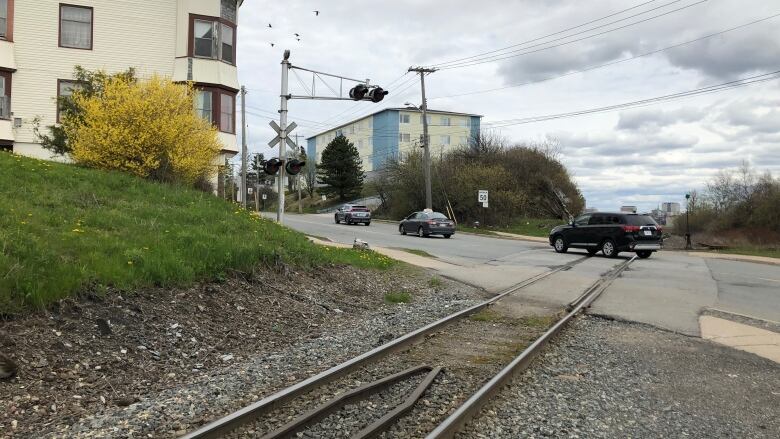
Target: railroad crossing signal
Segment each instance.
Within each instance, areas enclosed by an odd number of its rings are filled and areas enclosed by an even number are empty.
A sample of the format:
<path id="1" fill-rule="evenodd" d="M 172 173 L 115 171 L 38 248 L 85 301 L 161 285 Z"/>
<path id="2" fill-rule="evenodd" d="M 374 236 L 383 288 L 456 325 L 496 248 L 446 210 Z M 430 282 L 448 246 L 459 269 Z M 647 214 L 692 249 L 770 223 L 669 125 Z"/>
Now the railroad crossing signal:
<path id="1" fill-rule="evenodd" d="M 268 144 L 272 148 L 277 145 L 280 141 L 284 140 L 288 146 L 294 149 L 298 148 L 294 141 L 290 139 L 289 135 L 297 126 L 296 122 L 291 122 L 286 128 L 285 130 L 282 130 L 278 124 L 274 121 L 270 121 L 269 124 L 276 132 L 277 136 L 272 139 Z"/>

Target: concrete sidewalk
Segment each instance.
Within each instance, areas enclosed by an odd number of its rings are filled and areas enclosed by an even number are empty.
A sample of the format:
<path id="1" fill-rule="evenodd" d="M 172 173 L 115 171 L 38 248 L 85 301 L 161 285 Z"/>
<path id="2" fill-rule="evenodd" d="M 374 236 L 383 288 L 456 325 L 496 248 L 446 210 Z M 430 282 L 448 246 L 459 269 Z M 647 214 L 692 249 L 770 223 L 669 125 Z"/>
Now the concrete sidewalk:
<path id="1" fill-rule="evenodd" d="M 773 265 L 780 265 L 780 259 L 768 257 L 744 255 L 724 253 L 702 252 L 687 252 L 687 255 L 704 258 L 708 258 L 732 260 L 746 262 L 763 263 Z"/>
<path id="2" fill-rule="evenodd" d="M 771 360 L 780 363 L 780 333 L 775 332 L 709 315 L 701 315 L 699 321 L 702 338 L 727 346 L 754 354 Z"/>

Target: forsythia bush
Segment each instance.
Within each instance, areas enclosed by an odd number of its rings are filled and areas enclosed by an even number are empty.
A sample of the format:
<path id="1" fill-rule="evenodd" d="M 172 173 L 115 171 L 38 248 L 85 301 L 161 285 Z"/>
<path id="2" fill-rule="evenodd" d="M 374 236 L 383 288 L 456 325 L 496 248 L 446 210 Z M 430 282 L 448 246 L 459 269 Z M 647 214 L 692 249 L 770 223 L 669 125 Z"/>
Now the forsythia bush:
<path id="1" fill-rule="evenodd" d="M 89 97 L 76 92 L 73 96 L 74 103 L 84 110 L 79 116 L 65 116 L 62 122 L 72 150 L 70 155 L 76 162 L 96 168 L 125 171 L 142 177 L 163 181 L 175 181 L 191 185 L 201 178 L 213 175 L 216 171 L 216 158 L 220 150 L 216 129 L 207 121 L 197 115 L 194 110 L 194 91 L 191 85 L 177 84 L 156 76 L 148 80 L 135 82 L 119 77 L 107 79 L 102 95 Z"/>

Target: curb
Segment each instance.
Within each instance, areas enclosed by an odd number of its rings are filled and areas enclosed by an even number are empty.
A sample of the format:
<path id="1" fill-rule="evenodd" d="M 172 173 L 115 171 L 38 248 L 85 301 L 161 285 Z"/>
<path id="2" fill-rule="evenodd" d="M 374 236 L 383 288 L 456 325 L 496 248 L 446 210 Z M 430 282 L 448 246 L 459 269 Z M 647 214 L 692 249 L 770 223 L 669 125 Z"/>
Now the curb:
<path id="1" fill-rule="evenodd" d="M 695 252 L 688 251 L 684 252 L 689 256 L 697 256 L 703 258 L 720 259 L 737 261 L 742 262 L 746 262 L 759 263 L 769 265 L 780 265 L 780 259 L 767 257 L 743 255 L 727 253 L 696 252 Z"/>

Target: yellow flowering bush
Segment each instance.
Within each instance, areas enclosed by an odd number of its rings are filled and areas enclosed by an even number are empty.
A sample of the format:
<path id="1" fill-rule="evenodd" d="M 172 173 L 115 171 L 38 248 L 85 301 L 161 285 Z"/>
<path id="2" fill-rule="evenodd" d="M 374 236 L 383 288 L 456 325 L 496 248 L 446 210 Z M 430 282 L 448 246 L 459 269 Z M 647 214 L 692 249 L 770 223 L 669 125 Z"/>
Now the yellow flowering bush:
<path id="1" fill-rule="evenodd" d="M 168 79 L 155 76 L 145 81 L 131 81 L 122 77 L 113 77 L 106 80 L 103 93 L 98 96 L 88 96 L 74 92 L 73 101 L 84 110 L 79 116 L 66 115 L 63 119 L 63 124 L 71 149 L 71 157 L 77 162 L 91 167 L 128 172 L 141 177 L 164 181 L 173 181 L 191 185 L 199 179 L 213 175 L 216 171 L 216 159 L 221 147 L 215 130 L 211 123 L 195 114 L 193 101 L 194 91 L 191 85 L 174 83 Z"/>

